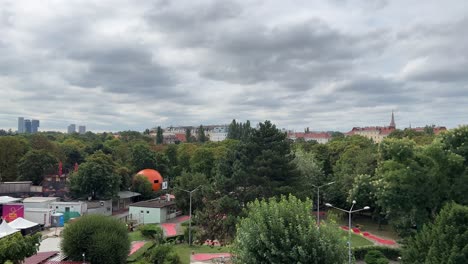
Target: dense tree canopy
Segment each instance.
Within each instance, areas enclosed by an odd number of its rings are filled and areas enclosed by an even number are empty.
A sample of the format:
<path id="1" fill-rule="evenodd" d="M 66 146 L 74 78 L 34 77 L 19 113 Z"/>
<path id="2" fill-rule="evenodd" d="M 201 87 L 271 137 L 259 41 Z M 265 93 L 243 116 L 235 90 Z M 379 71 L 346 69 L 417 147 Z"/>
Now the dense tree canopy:
<path id="1" fill-rule="evenodd" d="M 23 156 L 19 162 L 18 166 L 19 180 L 32 181 L 36 185 L 40 185 L 43 180 L 45 175 L 49 175 L 57 173 L 58 169 L 58 162 L 56 158 L 45 150 L 36 150 L 34 149 L 29 151 Z"/>
<path id="2" fill-rule="evenodd" d="M 71 260 L 80 261 L 83 259 L 82 254 L 84 253 L 87 260 L 93 263 L 117 263 L 115 264 L 125 263 L 130 249 L 130 241 L 128 237 L 127 229 L 124 223 L 114 218 L 101 215 L 87 215 L 81 217 L 74 222 L 67 225 L 62 233 L 62 241 L 61 247 L 64 252 Z"/>
<path id="3" fill-rule="evenodd" d="M 441 210 L 434 223 L 426 225 L 415 237 L 410 240 L 404 251 L 403 258 L 403 263 L 420 264 L 426 263 L 433 264 L 457 264 L 468 263 L 468 207 L 459 205 L 454 203 L 449 203 Z"/>
<path id="4" fill-rule="evenodd" d="M 29 235 L 23 237 L 20 232 L 18 232 L 7 236 L 0 239 L 0 263 L 7 263 L 8 260 L 14 263 L 21 263 L 26 258 L 36 254 L 38 248 L 36 244 L 40 243 L 41 234 Z"/>
<path id="5" fill-rule="evenodd" d="M 119 190 L 121 181 L 120 177 L 116 172 L 116 165 L 110 156 L 101 152 L 97 152 L 94 154 L 90 155 L 82 165 L 80 165 L 79 170 L 70 177 L 70 189 L 77 197 L 85 197 L 89 196 L 95 198 L 110 198 L 115 196 Z"/>
<path id="6" fill-rule="evenodd" d="M 235 263 L 305 263 L 328 264 L 344 263 L 347 258 L 346 244 L 339 234 L 337 228 L 324 225 L 318 231 L 313 217 L 310 212 L 312 205 L 311 200 L 301 201 L 293 196 L 287 198 L 283 196 L 279 200 L 272 198 L 267 201 L 254 201 L 248 205 L 247 216 L 240 221 L 237 228 L 237 234 L 234 244 Z"/>

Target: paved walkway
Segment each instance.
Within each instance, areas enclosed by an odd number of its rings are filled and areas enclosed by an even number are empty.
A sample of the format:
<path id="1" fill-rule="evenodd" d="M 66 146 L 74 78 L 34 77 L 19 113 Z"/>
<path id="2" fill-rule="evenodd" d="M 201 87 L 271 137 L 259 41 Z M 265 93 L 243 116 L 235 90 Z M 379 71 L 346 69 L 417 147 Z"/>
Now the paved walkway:
<path id="1" fill-rule="evenodd" d="M 182 223 L 187 221 L 191 218 L 188 216 L 180 216 L 173 219 L 171 219 L 165 223 L 160 224 L 160 225 L 163 230 L 166 237 L 170 237 L 183 234 L 183 230 L 181 226 Z"/>
<path id="2" fill-rule="evenodd" d="M 381 237 L 376 236 L 368 232 L 360 232 L 362 231 L 358 228 L 352 228 L 353 233 L 360 235 L 361 235 L 365 238 L 371 241 L 375 244 L 378 245 L 393 246 L 397 246 L 397 245 L 396 241 L 390 239 L 386 239 Z M 350 230 L 349 229 L 347 226 L 341 226 L 340 228 L 346 231 Z"/>
<path id="3" fill-rule="evenodd" d="M 133 243 L 132 241 L 130 253 L 128 254 L 129 256 L 133 254 L 146 244 L 146 242 L 144 241 L 134 241 Z"/>
<path id="4" fill-rule="evenodd" d="M 206 263 L 208 260 L 209 262 L 207 263 L 212 263 L 212 260 L 229 260 L 231 256 L 231 254 L 229 253 L 197 253 L 199 254 L 195 254 L 191 255 L 191 260 L 189 261 L 193 264 L 198 263 Z"/>

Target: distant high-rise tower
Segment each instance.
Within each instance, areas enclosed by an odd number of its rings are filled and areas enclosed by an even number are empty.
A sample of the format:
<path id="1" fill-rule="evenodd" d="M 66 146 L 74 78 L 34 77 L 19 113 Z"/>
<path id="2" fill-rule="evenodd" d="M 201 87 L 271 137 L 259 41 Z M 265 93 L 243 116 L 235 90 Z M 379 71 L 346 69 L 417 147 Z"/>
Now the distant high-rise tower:
<path id="1" fill-rule="evenodd" d="M 20 133 L 20 134 L 25 132 L 25 128 L 24 117 L 18 117 L 18 133 Z"/>
<path id="2" fill-rule="evenodd" d="M 69 125 L 67 131 L 68 129 L 68 134 L 76 133 L 76 126 L 75 124 L 71 124 Z"/>
<path id="3" fill-rule="evenodd" d="M 394 112 L 392 111 L 391 121 L 389 127 L 392 128 L 396 128 L 396 126 L 394 118 Z"/>
<path id="4" fill-rule="evenodd" d="M 86 132 L 86 126 L 81 125 L 80 127 L 79 125 L 79 130 L 78 128 L 79 134 L 85 134 Z"/>
<path id="5" fill-rule="evenodd" d="M 24 125 L 25 131 L 23 132 L 27 133 L 31 133 L 32 131 L 31 120 L 27 119 L 25 120 L 24 121 Z"/>
<path id="6" fill-rule="evenodd" d="M 38 120 L 32 120 L 31 123 L 31 133 L 36 133 L 38 132 L 38 128 L 40 125 L 40 121 Z"/>

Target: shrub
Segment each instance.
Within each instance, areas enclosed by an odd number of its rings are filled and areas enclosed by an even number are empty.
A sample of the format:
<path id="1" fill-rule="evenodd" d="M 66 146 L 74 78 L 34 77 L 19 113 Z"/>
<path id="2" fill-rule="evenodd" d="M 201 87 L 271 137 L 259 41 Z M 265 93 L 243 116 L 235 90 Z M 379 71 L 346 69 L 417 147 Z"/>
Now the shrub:
<path id="1" fill-rule="evenodd" d="M 163 231 L 159 226 L 151 225 L 144 225 L 140 227 L 139 226 L 139 231 L 140 231 L 142 235 L 148 239 L 152 239 L 156 241 L 154 242 L 161 243 L 164 241 L 164 235 Z"/>
<path id="2" fill-rule="evenodd" d="M 148 259 L 151 263 L 158 264 L 180 264 L 182 263 L 179 257 L 175 251 L 173 246 L 170 244 L 162 244 L 154 247 L 149 253 Z"/>
<path id="3" fill-rule="evenodd" d="M 401 249 L 399 248 L 394 248 L 379 246 L 362 246 L 364 247 L 360 247 L 353 249 L 354 256 L 356 260 L 364 260 L 366 255 L 370 251 L 376 250 L 381 252 L 385 257 L 391 260 L 398 260 L 398 257 L 402 256 L 401 255 Z"/>
<path id="4" fill-rule="evenodd" d="M 381 251 L 375 250 L 371 250 L 366 254 L 365 259 L 366 264 L 388 264 L 389 262 L 389 260 L 385 257 Z"/>
<path id="5" fill-rule="evenodd" d="M 335 227 L 324 225 L 318 230 L 313 216 L 310 212 L 312 205 L 311 200 L 302 201 L 291 195 L 287 198 L 283 196 L 279 199 L 272 198 L 267 201 L 255 201 L 248 204 L 247 216 L 240 221 L 237 227 L 237 235 L 233 247 L 233 253 L 236 257 L 233 263 L 317 263 L 326 264 L 343 263 L 347 258 L 346 244 L 339 233 L 340 231 Z"/>
<path id="6" fill-rule="evenodd" d="M 87 260 L 93 263 L 125 263 L 130 249 L 130 242 L 125 224 L 111 217 L 99 215 L 87 215 L 80 218 L 74 222 L 67 225 L 63 231 L 63 237 L 61 247 L 64 252 L 71 260 L 82 261 L 84 252 Z"/>

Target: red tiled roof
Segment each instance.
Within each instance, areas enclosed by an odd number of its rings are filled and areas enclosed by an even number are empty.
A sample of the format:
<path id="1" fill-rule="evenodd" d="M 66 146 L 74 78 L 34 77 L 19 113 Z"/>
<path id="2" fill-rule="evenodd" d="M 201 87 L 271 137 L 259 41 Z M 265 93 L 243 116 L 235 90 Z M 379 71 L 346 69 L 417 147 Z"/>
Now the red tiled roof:
<path id="1" fill-rule="evenodd" d="M 308 133 L 300 132 L 296 132 L 294 133 L 290 133 L 289 132 L 288 137 L 302 138 L 315 139 L 319 139 L 321 138 L 326 139 L 331 138 L 331 135 L 329 133 L 325 132 L 312 132 Z"/>
<path id="2" fill-rule="evenodd" d="M 40 252 L 35 255 L 32 256 L 25 259 L 23 264 L 38 264 L 43 263 L 48 259 L 58 254 L 60 252 L 56 251 L 52 251 L 48 252 Z"/>
<path id="3" fill-rule="evenodd" d="M 186 142 L 186 139 L 185 134 L 180 133 L 176 133 L 175 136 L 177 139 L 178 140 L 181 142 Z"/>

